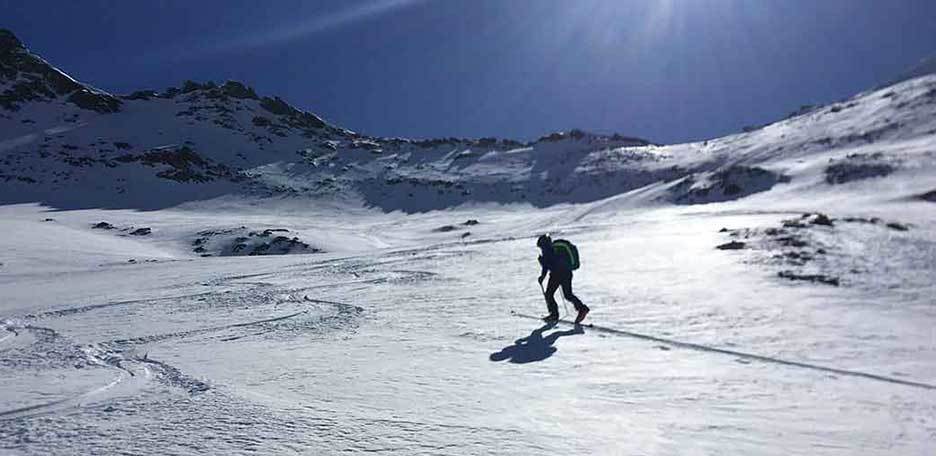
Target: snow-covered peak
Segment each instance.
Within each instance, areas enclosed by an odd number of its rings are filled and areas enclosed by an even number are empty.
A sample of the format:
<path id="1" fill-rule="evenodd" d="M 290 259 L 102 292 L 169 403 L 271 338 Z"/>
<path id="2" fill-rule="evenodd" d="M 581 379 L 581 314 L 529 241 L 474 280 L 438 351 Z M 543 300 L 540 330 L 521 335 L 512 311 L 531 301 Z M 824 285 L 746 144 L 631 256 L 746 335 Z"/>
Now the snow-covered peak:
<path id="1" fill-rule="evenodd" d="M 41 202 L 61 208 L 80 207 L 158 208 L 234 194 L 260 198 L 292 198 L 306 201 L 345 200 L 386 211 L 420 212 L 477 203 L 528 204 L 535 206 L 592 202 L 647 187 L 642 204 L 696 204 L 737 199 L 803 181 L 837 183 L 884 169 L 895 172 L 924 164 L 881 151 L 908 142 L 931 141 L 936 131 L 936 76 L 921 77 L 825 106 L 805 108 L 784 120 L 740 134 L 697 143 L 662 146 L 632 136 L 598 134 L 577 130 L 549 134 L 530 142 L 493 138 L 406 139 L 369 136 L 331 125 L 317 115 L 295 107 L 279 97 L 261 95 L 243 82 L 187 82 L 161 91 L 141 90 L 118 98 L 98 92 L 70 78 L 24 48 L 11 33 L 0 38 L 0 74 L 3 91 L 0 100 L 0 154 L 0 201 L 5 202 Z M 74 101 L 84 96 L 120 108 L 119 112 L 90 110 Z M 807 172 L 802 170 L 807 162 L 816 166 Z"/>
<path id="2" fill-rule="evenodd" d="M 121 104 L 120 100 L 109 94 L 79 82 L 26 49 L 16 36 L 8 30 L 0 29 L 0 108 L 11 111 L 18 110 L 24 103 L 36 101 L 50 101 L 63 97 L 66 101 L 84 109 L 104 113 L 119 112 Z"/>

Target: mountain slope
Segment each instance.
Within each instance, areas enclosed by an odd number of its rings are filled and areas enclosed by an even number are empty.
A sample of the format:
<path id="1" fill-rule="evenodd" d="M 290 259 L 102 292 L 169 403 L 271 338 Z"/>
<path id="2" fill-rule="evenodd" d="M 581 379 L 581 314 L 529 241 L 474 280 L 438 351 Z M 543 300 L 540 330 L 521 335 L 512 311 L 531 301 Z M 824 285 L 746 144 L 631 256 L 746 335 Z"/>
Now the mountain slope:
<path id="1" fill-rule="evenodd" d="M 936 127 L 936 76 L 918 78 L 799 115 L 747 133 L 696 143 L 660 147 L 636 138 L 597 135 L 576 131 L 552 134 L 530 143 L 488 138 L 477 140 L 458 139 L 416 140 L 371 137 L 334 126 L 275 97 L 261 97 L 243 83 L 186 83 L 180 88 L 138 92 L 118 98 L 79 83 L 27 51 L 11 33 L 3 33 L 0 65 L 4 104 L 0 104 L 0 184 L 3 203 L 42 202 L 58 208 L 102 207 L 154 209 L 231 194 L 308 199 L 349 199 L 380 210 L 425 211 L 474 202 L 523 203 L 536 206 L 595 201 L 654 184 L 669 183 L 653 200 L 689 204 L 737 199 L 789 183 L 800 159 L 843 161 L 875 144 L 932 140 Z M 892 171 L 932 166 L 931 160 L 913 153 L 905 157 L 887 153 L 858 168 L 901 162 Z"/>

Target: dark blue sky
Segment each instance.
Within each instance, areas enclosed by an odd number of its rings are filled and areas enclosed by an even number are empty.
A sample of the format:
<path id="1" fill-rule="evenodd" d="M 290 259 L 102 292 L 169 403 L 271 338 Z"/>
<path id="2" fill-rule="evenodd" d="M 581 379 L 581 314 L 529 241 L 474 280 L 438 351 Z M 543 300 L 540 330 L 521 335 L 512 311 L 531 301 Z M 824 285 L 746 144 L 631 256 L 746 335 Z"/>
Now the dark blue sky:
<path id="1" fill-rule="evenodd" d="M 32 49 L 78 79 L 117 93 L 178 85 L 184 80 L 242 80 L 266 95 L 277 95 L 334 123 L 371 135 L 419 137 L 457 136 L 462 137 L 496 136 L 529 139 L 553 131 L 574 128 L 634 135 L 665 143 L 714 137 L 779 118 L 803 104 L 837 100 L 886 81 L 936 51 L 936 0 L 430 0 L 122 1 L 0 0 L 0 27 L 10 28 Z"/>

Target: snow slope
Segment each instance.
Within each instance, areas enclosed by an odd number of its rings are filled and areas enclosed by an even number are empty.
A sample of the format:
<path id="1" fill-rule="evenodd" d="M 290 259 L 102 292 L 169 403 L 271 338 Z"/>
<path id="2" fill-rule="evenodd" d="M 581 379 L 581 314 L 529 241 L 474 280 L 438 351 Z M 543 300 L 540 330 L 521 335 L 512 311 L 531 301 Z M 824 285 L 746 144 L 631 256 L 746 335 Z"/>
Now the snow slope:
<path id="1" fill-rule="evenodd" d="M 697 143 L 663 146 L 628 137 L 569 132 L 526 143 L 504 140 L 412 140 L 369 137 L 340 128 L 238 84 L 187 84 L 179 89 L 114 97 L 76 82 L 49 86 L 64 75 L 0 34 L 0 92 L 18 105 L 0 114 L 0 454 L 322 454 L 380 452 L 395 454 L 709 454 L 930 455 L 936 450 L 936 281 L 936 173 L 936 75 L 911 79 L 741 134 Z M 549 326 L 522 316 L 546 312 L 538 286 L 535 237 L 545 231 L 575 241 L 584 261 L 575 278 L 576 293 L 592 308 L 593 327 Z M 68 101 L 71 94 L 87 92 L 96 106 L 117 106 L 102 113 Z"/>
<path id="2" fill-rule="evenodd" d="M 771 226 L 795 214 L 765 212 L 756 205 L 718 204 L 702 213 L 688 207 L 585 216 L 580 222 L 564 223 L 582 208 L 442 211 L 392 223 L 380 215 L 346 217 L 360 232 L 377 232 L 386 241 L 411 246 L 368 250 L 357 254 L 293 255 L 252 259 L 252 256 L 103 263 L 65 272 L 34 270 L 21 273 L 15 257 L 0 276 L 6 329 L 13 335 L 0 343 L 4 365 L 0 441 L 4 447 L 23 454 L 73 453 L 200 454 L 382 451 L 401 454 L 526 454 L 565 451 L 574 454 L 930 454 L 936 432 L 936 399 L 933 390 L 629 338 L 588 328 L 543 327 L 510 311 L 536 315 L 544 311 L 534 280 L 536 271 L 531 223 L 574 239 L 583 251 L 584 268 L 577 274 L 576 291 L 594 309 L 590 320 L 608 328 L 910 382 L 936 383 L 932 279 L 936 241 L 932 221 L 892 235 L 886 228 L 844 239 L 844 248 L 872 245 L 879 255 L 891 243 L 915 245 L 921 258 L 892 258 L 864 278 L 861 286 L 832 286 L 781 280 L 768 265 L 745 260 L 745 252 L 718 251 L 713 247 L 727 239 L 720 227 Z M 474 242 L 463 242 L 454 232 L 436 233 L 435 228 L 475 217 L 488 233 Z M 87 214 L 55 213 L 56 222 L 38 222 L 45 215 L 39 207 L 6 207 L 6 214 L 31 215 L 37 226 L 43 223 L 71 224 Z M 130 223 L 140 213 L 109 211 L 106 216 L 117 224 Z M 3 233 L 19 233 L 19 244 L 39 245 L 39 240 L 3 225 Z M 126 245 L 125 255 L 142 259 L 144 252 Z"/>

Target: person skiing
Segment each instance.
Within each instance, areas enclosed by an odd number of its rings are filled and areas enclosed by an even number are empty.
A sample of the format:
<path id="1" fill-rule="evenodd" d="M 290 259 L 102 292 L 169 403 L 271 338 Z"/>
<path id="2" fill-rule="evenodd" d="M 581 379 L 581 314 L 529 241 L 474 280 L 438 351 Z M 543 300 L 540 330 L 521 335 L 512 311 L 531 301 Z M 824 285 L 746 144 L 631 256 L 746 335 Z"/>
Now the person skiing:
<path id="1" fill-rule="evenodd" d="M 538 258 L 541 265 L 541 273 L 538 279 L 541 288 L 547 272 L 549 272 L 549 278 L 546 288 L 543 290 L 549 314 L 542 319 L 548 322 L 555 322 L 559 320 L 558 306 L 554 296 L 557 289 L 561 286 L 564 298 L 573 304 L 578 314 L 575 320 L 575 324 L 579 324 L 586 316 L 590 310 L 580 299 L 573 294 L 572 287 L 573 270 L 579 267 L 577 248 L 568 241 L 560 239 L 553 241 L 547 233 L 538 237 L 537 244 L 542 253 Z"/>

